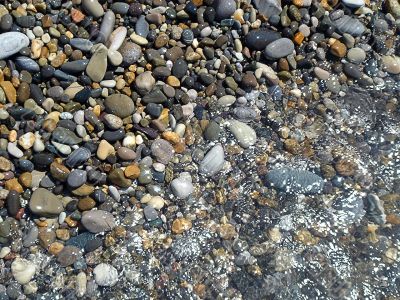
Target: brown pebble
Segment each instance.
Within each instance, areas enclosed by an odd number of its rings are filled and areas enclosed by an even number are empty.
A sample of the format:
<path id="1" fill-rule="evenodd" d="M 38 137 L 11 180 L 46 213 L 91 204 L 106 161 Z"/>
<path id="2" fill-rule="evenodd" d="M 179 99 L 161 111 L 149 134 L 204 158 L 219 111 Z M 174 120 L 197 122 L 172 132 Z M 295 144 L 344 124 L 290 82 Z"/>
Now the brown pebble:
<path id="1" fill-rule="evenodd" d="M 56 256 L 57 255 L 61 252 L 64 247 L 65 246 L 61 243 L 56 241 L 56 242 L 51 243 L 48 248 L 48 252 L 51 254 Z"/>
<path id="2" fill-rule="evenodd" d="M 23 188 L 16 178 L 14 178 L 7 180 L 5 183 L 5 188 L 10 191 L 15 191 L 19 193 L 23 193 L 24 192 Z"/>
<path id="3" fill-rule="evenodd" d="M 17 97 L 17 93 L 14 86 L 13 85 L 10 81 L 2 81 L 1 83 L 0 81 L 0 86 L 3 90 L 6 96 L 6 99 L 11 103 L 16 103 Z"/>
<path id="4" fill-rule="evenodd" d="M 25 82 L 21 82 L 17 90 L 17 101 L 20 103 L 24 103 L 28 98 L 29 100 L 30 94 L 30 88 L 29 84 Z"/>
<path id="5" fill-rule="evenodd" d="M 357 168 L 357 164 L 347 159 L 340 159 L 340 160 L 336 162 L 335 167 L 336 170 L 339 175 L 346 176 L 350 176 L 354 175 Z"/>
<path id="6" fill-rule="evenodd" d="M 48 249 L 48 248 L 56 239 L 56 233 L 46 228 L 44 228 L 39 231 L 38 240 L 39 238 L 39 243 L 44 249 Z"/>
<path id="7" fill-rule="evenodd" d="M 79 200 L 78 205 L 79 210 L 84 211 L 86 211 L 92 209 L 94 206 L 95 208 L 96 203 L 93 199 L 89 197 L 86 197 Z"/>
<path id="8" fill-rule="evenodd" d="M 139 177 L 140 173 L 140 169 L 138 165 L 137 164 L 133 164 L 126 167 L 124 173 L 127 178 L 132 179 L 137 179 Z"/>
<path id="9" fill-rule="evenodd" d="M 342 58 L 346 56 L 347 50 L 346 46 L 342 43 L 340 41 L 336 40 L 331 46 L 330 48 L 330 52 L 337 57 Z"/>

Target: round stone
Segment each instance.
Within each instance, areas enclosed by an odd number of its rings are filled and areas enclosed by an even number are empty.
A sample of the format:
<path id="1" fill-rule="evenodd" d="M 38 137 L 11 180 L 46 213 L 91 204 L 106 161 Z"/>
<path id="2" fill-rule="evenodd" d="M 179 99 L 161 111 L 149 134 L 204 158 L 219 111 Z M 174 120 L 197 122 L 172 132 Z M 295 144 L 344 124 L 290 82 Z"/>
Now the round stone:
<path id="1" fill-rule="evenodd" d="M 121 118 L 124 118 L 132 114 L 133 114 L 135 108 L 133 100 L 129 97 L 123 94 L 114 94 L 109 96 L 105 99 L 104 104 L 108 113 L 113 114 Z"/>

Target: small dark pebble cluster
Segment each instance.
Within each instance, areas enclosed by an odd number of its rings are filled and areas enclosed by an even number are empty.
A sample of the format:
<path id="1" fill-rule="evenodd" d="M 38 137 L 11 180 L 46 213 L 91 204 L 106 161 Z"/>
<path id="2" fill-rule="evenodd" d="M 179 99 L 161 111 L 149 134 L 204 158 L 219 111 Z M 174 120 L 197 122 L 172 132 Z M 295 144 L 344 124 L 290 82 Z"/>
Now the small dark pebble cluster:
<path id="1" fill-rule="evenodd" d="M 2 0 L 0 4 L 0 299 L 333 299 L 400 299 L 400 109 L 400 0 L 70 0 Z"/>

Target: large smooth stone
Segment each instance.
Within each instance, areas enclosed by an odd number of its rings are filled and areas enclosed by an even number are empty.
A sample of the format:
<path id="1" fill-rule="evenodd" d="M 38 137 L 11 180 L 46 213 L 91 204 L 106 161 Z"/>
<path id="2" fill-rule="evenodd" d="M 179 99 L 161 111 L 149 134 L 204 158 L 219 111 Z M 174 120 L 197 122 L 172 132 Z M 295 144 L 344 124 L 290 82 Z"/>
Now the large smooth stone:
<path id="1" fill-rule="evenodd" d="M 200 163 L 199 168 L 200 173 L 201 173 L 209 177 L 210 177 L 216 174 L 220 171 L 222 170 L 225 160 L 224 150 L 221 144 L 218 144 L 211 148 Z"/>
<path id="2" fill-rule="evenodd" d="M 365 29 L 365 26 L 358 20 L 351 17 L 347 15 L 344 15 L 344 16 L 334 21 L 333 22 L 333 23 L 341 33 L 347 33 L 353 36 L 360 36 L 364 33 Z"/>
<path id="3" fill-rule="evenodd" d="M 83 214 L 81 221 L 82 224 L 88 231 L 92 233 L 96 233 L 108 231 L 112 230 L 116 225 L 115 220 L 112 214 L 106 211 L 100 210 L 92 210 Z"/>
<path id="4" fill-rule="evenodd" d="M 115 115 L 121 118 L 124 118 L 130 115 L 134 112 L 135 108 L 133 100 L 129 97 L 125 95 L 121 94 L 114 94 L 109 96 L 108 96 L 105 100 L 104 104 L 107 112 Z"/>
<path id="5" fill-rule="evenodd" d="M 115 15 L 113 11 L 112 10 L 108 10 L 105 14 L 102 20 L 102 22 L 100 28 L 99 38 L 98 41 L 104 44 L 105 43 L 107 42 L 111 34 L 115 24 Z"/>
<path id="6" fill-rule="evenodd" d="M 238 141 L 239 145 L 244 148 L 247 148 L 255 144 L 257 140 L 256 132 L 251 127 L 244 123 L 236 120 L 230 120 L 229 123 L 228 127 L 229 129 Z"/>
<path id="7" fill-rule="evenodd" d="M 82 0 L 82 6 L 83 8 L 87 13 L 95 18 L 98 18 L 104 15 L 104 10 L 101 4 L 96 0 Z"/>
<path id="8" fill-rule="evenodd" d="M 33 214 L 42 217 L 54 217 L 59 215 L 63 210 L 63 206 L 61 200 L 55 195 L 49 191 L 43 188 L 37 188 L 33 193 L 29 202 L 29 207 Z"/>
<path id="9" fill-rule="evenodd" d="M 293 53 L 294 49 L 294 45 L 292 41 L 290 39 L 286 38 L 283 38 L 276 40 L 267 45 L 265 49 L 265 54 L 266 58 L 271 59 L 277 59 L 288 56 L 289 55 Z"/>
<path id="10" fill-rule="evenodd" d="M 273 15 L 279 15 L 282 11 L 281 0 L 253 0 L 253 2 L 254 6 L 258 9 L 259 13 L 263 15 L 268 18 L 272 16 Z"/>
<path id="11" fill-rule="evenodd" d="M 324 180 L 319 176 L 309 171 L 305 170 L 301 170 L 289 168 L 282 168 L 269 171 L 266 176 L 266 181 L 275 188 L 288 193 L 315 194 L 322 192 L 324 185 Z"/>
<path id="12" fill-rule="evenodd" d="M 271 31 L 272 30 L 256 29 L 258 30 L 253 30 L 248 33 L 245 37 L 245 44 L 250 48 L 248 49 L 256 50 L 260 51 L 265 49 L 266 46 L 272 42 L 281 38 L 281 34 L 279 32 Z"/>
<path id="13" fill-rule="evenodd" d="M 25 34 L 18 32 L 8 32 L 6 33 L 0 34 L 0 59 L 4 59 L 9 57 L 14 54 L 18 53 L 21 49 L 28 46 L 29 44 L 29 39 Z"/>
<path id="14" fill-rule="evenodd" d="M 92 56 L 87 66 L 86 71 L 87 75 L 95 82 L 99 82 L 103 79 L 107 69 L 107 48 L 103 46 L 100 46 L 95 52 Z"/>
<path id="15" fill-rule="evenodd" d="M 229 19 L 234 13 L 236 9 L 236 2 L 233 0 L 215 0 L 213 3 L 214 8 L 216 13 L 216 16 L 217 20 Z"/>

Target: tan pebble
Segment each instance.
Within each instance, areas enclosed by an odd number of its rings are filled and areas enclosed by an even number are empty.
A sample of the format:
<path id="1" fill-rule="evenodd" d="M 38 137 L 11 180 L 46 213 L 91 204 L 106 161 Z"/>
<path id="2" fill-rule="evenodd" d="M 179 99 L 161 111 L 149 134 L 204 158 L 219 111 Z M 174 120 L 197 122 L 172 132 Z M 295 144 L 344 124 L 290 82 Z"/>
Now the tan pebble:
<path id="1" fill-rule="evenodd" d="M 28 132 L 21 136 L 18 140 L 18 144 L 23 148 L 26 150 L 31 148 L 33 145 L 35 141 L 35 137 L 34 133 L 30 132 Z"/>
<path id="2" fill-rule="evenodd" d="M 78 223 L 76 220 L 71 219 L 71 217 L 69 216 L 67 216 L 64 221 L 68 226 L 72 228 L 77 227 Z"/>
<path id="3" fill-rule="evenodd" d="M 166 140 L 172 143 L 173 144 L 179 143 L 181 140 L 180 136 L 176 133 L 171 131 L 166 131 L 162 133 L 162 137 Z"/>
<path id="4" fill-rule="evenodd" d="M 16 90 L 12 83 L 9 81 L 2 81 L 1 83 L 0 81 L 0 86 L 3 90 L 6 96 L 6 99 L 11 103 L 16 103 L 17 95 Z"/>
<path id="5" fill-rule="evenodd" d="M 64 245 L 62 243 L 58 242 L 54 242 L 50 244 L 48 248 L 48 252 L 51 254 L 56 256 L 57 255 L 61 252 L 64 247 Z"/>
<path id="6" fill-rule="evenodd" d="M 38 59 L 41 55 L 41 50 L 44 45 L 43 41 L 42 41 L 38 39 L 33 39 L 31 43 L 31 58 L 34 59 Z"/>
<path id="7" fill-rule="evenodd" d="M 46 119 L 51 119 L 58 123 L 59 121 L 60 112 L 56 111 L 54 111 L 50 113 L 46 116 Z"/>
<path id="8" fill-rule="evenodd" d="M 224 224 L 220 225 L 219 230 L 219 234 L 222 239 L 226 239 L 225 240 L 234 238 L 237 234 L 235 228 L 232 224 L 226 223 L 228 224 Z"/>
<path id="9" fill-rule="evenodd" d="M 57 122 L 55 120 L 51 119 L 46 119 L 42 124 L 42 128 L 48 132 L 51 132 L 55 130 L 57 126 Z"/>
<path id="10" fill-rule="evenodd" d="M 0 156 L 0 171 L 7 171 L 11 170 L 11 161 L 7 159 L 4 157 Z"/>
<path id="11" fill-rule="evenodd" d="M 70 233 L 68 229 L 57 229 L 56 231 L 56 235 L 58 239 L 65 241 L 69 240 L 70 238 Z"/>
<path id="12" fill-rule="evenodd" d="M 26 188 L 27 188 L 31 187 L 32 183 L 32 174 L 28 172 L 25 172 L 21 174 L 18 179 L 22 186 Z"/>
<path id="13" fill-rule="evenodd" d="M 173 221 L 171 229 L 176 234 L 182 234 L 183 232 L 188 230 L 192 228 L 192 223 L 190 220 L 183 218 L 178 218 Z"/>
<path id="14" fill-rule="evenodd" d="M 23 193 L 24 189 L 23 188 L 16 178 L 14 178 L 7 180 L 5 183 L 5 188 L 10 191 L 15 191 L 19 193 Z"/>
<path id="15" fill-rule="evenodd" d="M 56 68 L 60 67 L 64 62 L 66 58 L 66 54 L 64 53 L 60 53 L 51 61 L 51 65 Z"/>
<path id="16" fill-rule="evenodd" d="M 8 135 L 8 138 L 9 142 L 15 142 L 17 138 L 17 134 L 16 130 L 11 130 Z"/>
<path id="17" fill-rule="evenodd" d="M 357 164 L 354 162 L 350 160 L 346 159 L 341 159 L 337 161 L 335 165 L 335 168 L 338 174 L 344 176 L 350 176 L 354 175 L 357 168 Z"/>
<path id="18" fill-rule="evenodd" d="M 109 155 L 114 154 L 115 154 L 115 150 L 114 147 L 105 140 L 101 140 L 101 141 L 97 150 L 97 157 L 101 160 L 105 160 Z"/>
<path id="19" fill-rule="evenodd" d="M 93 108 L 93 113 L 98 117 L 99 117 L 101 112 L 101 108 L 100 105 L 95 105 Z"/>

